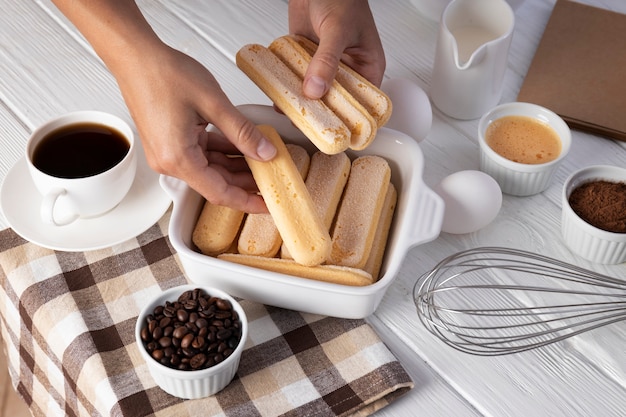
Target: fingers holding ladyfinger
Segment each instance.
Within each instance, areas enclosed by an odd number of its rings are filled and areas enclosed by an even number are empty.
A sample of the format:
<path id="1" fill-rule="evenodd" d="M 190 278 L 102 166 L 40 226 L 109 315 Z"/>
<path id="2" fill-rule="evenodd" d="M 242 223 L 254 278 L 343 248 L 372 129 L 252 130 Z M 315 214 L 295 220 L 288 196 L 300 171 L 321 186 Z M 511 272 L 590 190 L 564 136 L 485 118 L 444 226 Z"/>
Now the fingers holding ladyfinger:
<path id="1" fill-rule="evenodd" d="M 378 127 L 384 126 L 390 118 L 392 111 L 392 103 L 390 99 L 387 95 L 365 78 L 341 61 L 338 70 L 335 79 L 354 97 L 359 101 L 376 120 Z M 318 45 L 306 37 L 294 34 L 293 39 L 297 42 L 311 55 L 316 52 Z"/>
<path id="2" fill-rule="evenodd" d="M 324 153 L 335 154 L 348 149 L 361 150 L 367 147 L 375 137 L 377 129 L 385 124 L 390 117 L 392 108 L 390 99 L 379 89 L 346 65 L 341 63 L 336 78 L 327 94 L 319 100 L 308 99 L 302 92 L 303 77 L 317 45 L 306 38 L 291 36 L 283 36 L 273 41 L 268 48 L 255 44 L 246 45 L 238 51 L 236 59 L 237 65 L 314 144 Z"/>

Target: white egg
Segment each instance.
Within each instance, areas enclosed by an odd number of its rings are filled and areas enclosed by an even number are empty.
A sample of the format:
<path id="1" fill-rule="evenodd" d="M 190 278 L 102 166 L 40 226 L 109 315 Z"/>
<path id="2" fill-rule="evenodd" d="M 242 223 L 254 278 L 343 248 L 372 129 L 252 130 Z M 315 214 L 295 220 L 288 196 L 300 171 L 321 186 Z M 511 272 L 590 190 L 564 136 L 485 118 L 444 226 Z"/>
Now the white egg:
<path id="1" fill-rule="evenodd" d="M 392 102 L 392 113 L 386 127 L 402 132 L 412 137 L 419 142 L 426 138 L 431 128 L 433 115 L 431 105 L 427 94 L 417 83 L 411 80 L 403 78 L 386 79 L 382 84 L 381 89 L 388 95 Z"/>
<path id="2" fill-rule="evenodd" d="M 453 173 L 442 180 L 433 190 L 444 200 L 445 208 L 442 226 L 442 231 L 453 234 L 461 234 L 474 232 L 486 226 L 493 221 L 499 212 L 502 204 L 502 192 L 498 184 L 492 177 L 481 171 L 469 170 Z"/>

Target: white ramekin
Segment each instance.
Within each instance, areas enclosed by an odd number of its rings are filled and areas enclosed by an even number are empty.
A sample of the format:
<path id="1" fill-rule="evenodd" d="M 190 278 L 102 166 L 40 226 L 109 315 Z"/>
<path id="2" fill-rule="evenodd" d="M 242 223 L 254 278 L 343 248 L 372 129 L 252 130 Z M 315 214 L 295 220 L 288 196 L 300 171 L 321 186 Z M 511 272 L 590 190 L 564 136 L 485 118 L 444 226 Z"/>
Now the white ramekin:
<path id="1" fill-rule="evenodd" d="M 483 115 L 479 122 L 478 129 L 478 136 L 480 151 L 480 169 L 494 178 L 499 184 L 503 193 L 518 196 L 527 196 L 539 193 L 548 188 L 555 173 L 561 162 L 568 154 L 571 144 L 571 133 L 569 128 L 562 118 L 550 110 L 536 104 L 520 102 L 513 102 L 499 105 Z M 494 121 L 502 117 L 512 115 L 532 117 L 548 124 L 556 131 L 561 140 L 562 149 L 558 158 L 549 162 L 541 164 L 525 164 L 512 161 L 496 153 L 485 141 L 485 133 L 489 125 Z"/>
<path id="2" fill-rule="evenodd" d="M 626 182 L 626 169 L 614 166 L 597 165 L 583 168 L 571 174 L 564 183 L 562 195 L 562 213 L 561 228 L 563 240 L 570 249 L 580 256 L 592 262 L 604 264 L 617 264 L 626 262 L 626 233 L 616 233 L 603 230 L 593 226 L 578 216 L 571 207 L 568 201 L 573 190 L 581 184 L 595 180 L 605 180 L 615 182 Z"/>
<path id="3" fill-rule="evenodd" d="M 242 307 L 235 299 L 225 292 L 215 288 L 198 285 L 183 285 L 166 290 L 150 301 L 144 306 L 137 320 L 135 328 L 135 336 L 139 350 L 146 363 L 151 375 L 158 386 L 168 393 L 179 398 L 190 399 L 201 398 L 216 394 L 228 385 L 236 374 L 247 337 L 248 331 L 248 324 L 246 315 Z M 199 288 L 209 294 L 229 301 L 241 319 L 242 331 L 241 339 L 233 353 L 222 362 L 210 368 L 189 371 L 173 369 L 161 364 L 152 358 L 144 347 L 140 334 L 146 317 L 153 312 L 154 308 L 160 305 L 164 305 L 166 301 L 175 301 L 183 292 Z"/>

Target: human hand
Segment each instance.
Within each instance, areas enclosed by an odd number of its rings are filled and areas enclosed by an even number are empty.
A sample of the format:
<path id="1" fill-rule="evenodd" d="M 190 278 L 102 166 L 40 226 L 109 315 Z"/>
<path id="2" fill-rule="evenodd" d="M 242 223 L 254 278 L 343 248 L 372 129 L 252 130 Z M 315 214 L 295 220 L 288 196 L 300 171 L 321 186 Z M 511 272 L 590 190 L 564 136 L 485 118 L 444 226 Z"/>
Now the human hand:
<path id="1" fill-rule="evenodd" d="M 263 199 L 256 194 L 256 185 L 243 158 L 228 155 L 243 154 L 257 160 L 270 160 L 277 150 L 230 102 L 210 72 L 196 60 L 164 44 L 152 29 L 134 0 L 79 2 L 72 0 L 52 0 L 55 4 L 76 26 L 87 39 L 115 77 L 139 132 L 148 162 L 155 171 L 182 179 L 210 202 L 253 213 L 268 212 Z M 204 130 L 208 123 L 215 125 L 223 134 L 208 133 Z"/>
<path id="2" fill-rule="evenodd" d="M 303 91 L 308 97 L 316 99 L 322 97 L 328 90 L 336 73 L 340 60 L 362 75 L 377 86 L 381 84 L 386 64 L 383 47 L 367 0 L 289 0 L 289 33 L 306 36 L 320 44 L 308 68 L 303 81 Z"/>
<path id="3" fill-rule="evenodd" d="M 125 70 L 117 73 L 117 79 L 126 102 L 142 139 L 148 162 L 155 171 L 179 178 L 201 194 L 212 203 L 231 207 L 252 213 L 267 212 L 262 198 L 256 194 L 256 184 L 243 158 L 229 156 L 245 154 L 259 160 L 271 159 L 277 151 L 249 120 L 244 117 L 231 103 L 208 70 L 194 59 L 162 44 L 157 50 L 141 56 L 141 66 L 128 65 Z M 206 132 L 205 128 L 210 122 L 224 134 Z"/>

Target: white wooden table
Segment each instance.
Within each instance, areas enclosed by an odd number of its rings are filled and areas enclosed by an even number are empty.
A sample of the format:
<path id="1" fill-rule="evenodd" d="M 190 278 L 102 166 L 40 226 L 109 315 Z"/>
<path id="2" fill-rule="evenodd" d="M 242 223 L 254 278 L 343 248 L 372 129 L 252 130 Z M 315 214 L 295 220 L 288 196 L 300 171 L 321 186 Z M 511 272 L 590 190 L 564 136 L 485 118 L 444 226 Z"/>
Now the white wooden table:
<path id="1" fill-rule="evenodd" d="M 626 279 L 626 265 L 604 266 L 589 263 L 573 255 L 562 242 L 559 229 L 561 183 L 575 168 L 597 164 L 626 165 L 626 144 L 574 131 L 572 149 L 550 189 L 539 195 L 522 198 L 505 196 L 500 214 L 493 223 L 478 232 L 466 235 L 442 234 L 436 241 L 414 248 L 376 313 L 368 319 L 415 379 L 415 388 L 405 397 L 379 412 L 379 416 L 626 416 L 626 325 L 616 324 L 549 347 L 517 355 L 494 358 L 474 357 L 448 348 L 428 333 L 418 321 L 411 295 L 415 280 L 442 258 L 463 249 L 487 245 L 519 248 L 541 253 L 597 271 Z M 77 31 L 48 0 L 0 0 L 0 181 L 22 154 L 29 133 L 48 118 L 73 110 L 100 109 L 130 119 L 114 79 Z M 214 0 L 143 0 L 139 3 L 158 34 L 169 44 L 189 54 L 210 68 L 234 104 L 256 103 L 269 104 L 268 99 L 235 67 L 234 54 L 243 44 L 253 42 L 264 44 L 287 32 L 287 0 L 218 1 Z M 426 18 L 407 0 L 374 0 L 370 1 L 387 54 L 386 78 L 407 77 L 429 88 L 438 24 Z M 426 157 L 425 180 L 432 187 L 452 172 L 478 168 L 477 121 L 452 120 L 435 109 L 432 129 L 421 147 Z M 516 0 L 516 24 L 502 102 L 515 100 L 553 6 L 554 0 Z M 626 13 L 625 0 L 578 0 L 588 4 Z M 0 216 L 0 229 L 10 225 Z"/>

